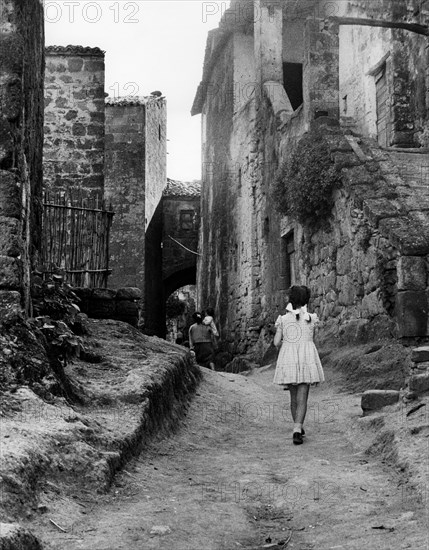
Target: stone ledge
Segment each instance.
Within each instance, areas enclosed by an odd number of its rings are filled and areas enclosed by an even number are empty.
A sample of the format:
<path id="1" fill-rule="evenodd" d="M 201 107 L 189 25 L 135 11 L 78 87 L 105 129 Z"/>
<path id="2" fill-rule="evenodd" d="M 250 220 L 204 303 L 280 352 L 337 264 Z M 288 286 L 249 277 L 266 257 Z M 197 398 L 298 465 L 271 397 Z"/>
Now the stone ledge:
<path id="1" fill-rule="evenodd" d="M 361 407 L 365 415 L 373 411 L 378 410 L 386 406 L 394 404 L 399 401 L 400 392 L 395 390 L 368 390 L 363 393 L 361 401 Z"/>

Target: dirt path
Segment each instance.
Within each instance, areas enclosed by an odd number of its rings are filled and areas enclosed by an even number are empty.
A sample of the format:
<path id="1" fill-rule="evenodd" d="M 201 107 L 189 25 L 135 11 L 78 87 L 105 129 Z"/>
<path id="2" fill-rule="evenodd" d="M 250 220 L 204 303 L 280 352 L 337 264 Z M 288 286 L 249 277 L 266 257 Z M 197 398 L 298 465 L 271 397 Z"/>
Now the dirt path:
<path id="1" fill-rule="evenodd" d="M 401 549 L 424 550 L 429 549 L 425 510 L 395 471 L 363 453 L 364 441 L 355 441 L 353 447 L 346 437 L 350 419 L 361 414 L 358 397 L 335 393 L 328 383 L 312 391 L 306 426 L 307 436 L 304 445 L 294 447 L 291 442 L 291 424 L 288 409 L 288 393 L 272 385 L 272 371 L 265 371 L 250 377 L 205 371 L 203 381 L 183 423 L 173 436 L 154 443 L 118 477 L 110 494 L 78 499 L 69 531 L 64 534 L 46 518 L 42 526 L 33 526 L 48 548 L 66 550 L 216 550 L 278 548 L 328 550 L 397 550 Z M 65 505 L 49 516 L 59 525 L 70 525 L 70 509 Z"/>

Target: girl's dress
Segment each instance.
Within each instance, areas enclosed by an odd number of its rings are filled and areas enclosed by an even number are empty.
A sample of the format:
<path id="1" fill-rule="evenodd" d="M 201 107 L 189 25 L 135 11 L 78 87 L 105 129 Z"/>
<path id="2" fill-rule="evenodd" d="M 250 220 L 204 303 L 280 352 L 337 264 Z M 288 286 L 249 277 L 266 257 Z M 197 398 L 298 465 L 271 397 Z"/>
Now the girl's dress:
<path id="1" fill-rule="evenodd" d="M 286 386 L 290 384 L 317 384 L 325 380 L 322 366 L 319 355 L 313 340 L 314 330 L 316 325 L 319 321 L 316 314 L 300 314 L 298 321 L 294 313 L 288 312 L 284 315 L 278 317 L 275 326 L 282 328 L 282 344 L 279 352 L 274 379 L 274 383 Z M 307 322 L 306 318 L 310 318 L 311 322 Z"/>

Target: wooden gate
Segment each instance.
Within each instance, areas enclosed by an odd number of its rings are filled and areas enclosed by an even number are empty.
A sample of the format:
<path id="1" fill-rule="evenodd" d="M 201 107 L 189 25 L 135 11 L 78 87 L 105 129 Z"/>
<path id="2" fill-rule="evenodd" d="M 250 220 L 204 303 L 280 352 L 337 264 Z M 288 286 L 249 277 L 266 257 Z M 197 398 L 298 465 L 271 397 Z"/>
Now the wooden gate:
<path id="1" fill-rule="evenodd" d="M 52 193 L 44 193 L 42 236 L 42 270 L 44 274 L 63 273 L 66 281 L 76 287 L 106 287 L 109 271 L 109 239 L 111 225 L 114 213 L 111 206 L 107 210 L 104 202 L 97 199 L 91 200 L 75 194 L 62 192 Z"/>

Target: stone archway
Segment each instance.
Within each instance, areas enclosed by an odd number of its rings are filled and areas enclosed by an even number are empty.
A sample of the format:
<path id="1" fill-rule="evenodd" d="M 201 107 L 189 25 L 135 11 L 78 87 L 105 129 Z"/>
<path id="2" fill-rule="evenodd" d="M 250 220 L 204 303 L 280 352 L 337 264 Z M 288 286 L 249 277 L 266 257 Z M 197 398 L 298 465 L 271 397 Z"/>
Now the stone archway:
<path id="1" fill-rule="evenodd" d="M 189 285 L 196 285 L 196 265 L 193 265 L 172 274 L 164 280 L 164 293 L 165 299 L 176 290 L 182 287 Z"/>

